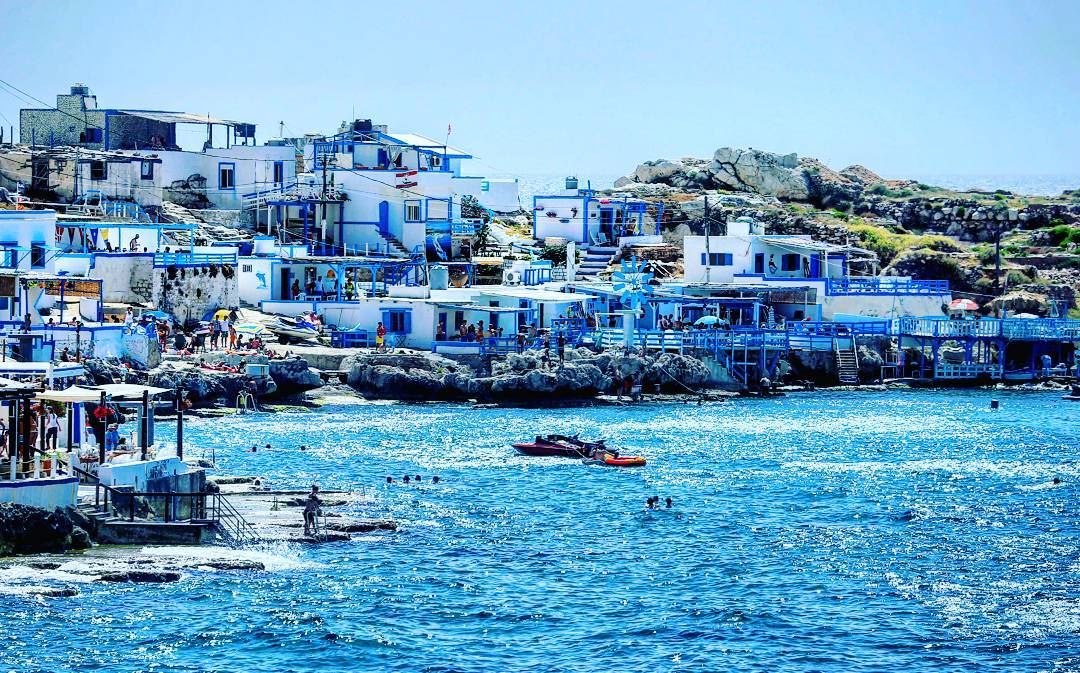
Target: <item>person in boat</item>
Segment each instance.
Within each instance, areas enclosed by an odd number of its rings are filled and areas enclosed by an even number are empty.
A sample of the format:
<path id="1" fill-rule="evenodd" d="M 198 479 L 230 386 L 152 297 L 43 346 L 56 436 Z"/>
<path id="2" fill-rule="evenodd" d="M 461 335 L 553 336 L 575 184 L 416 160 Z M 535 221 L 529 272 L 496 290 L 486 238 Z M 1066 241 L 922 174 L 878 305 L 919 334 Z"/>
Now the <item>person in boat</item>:
<path id="1" fill-rule="evenodd" d="M 310 536 L 313 529 L 317 529 L 317 517 L 319 513 L 322 502 L 318 495 L 319 489 L 317 485 L 313 484 L 309 493 L 305 501 L 303 516 L 304 516 L 304 536 Z"/>

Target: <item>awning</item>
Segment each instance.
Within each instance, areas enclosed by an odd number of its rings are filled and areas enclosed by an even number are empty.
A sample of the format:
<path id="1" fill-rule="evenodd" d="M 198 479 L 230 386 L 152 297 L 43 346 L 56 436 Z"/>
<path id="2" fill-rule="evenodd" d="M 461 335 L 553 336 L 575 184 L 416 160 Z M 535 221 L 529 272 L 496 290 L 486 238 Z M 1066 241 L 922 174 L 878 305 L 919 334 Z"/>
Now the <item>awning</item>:
<path id="1" fill-rule="evenodd" d="M 168 389 L 132 384 L 106 384 L 95 387 L 98 391 L 98 397 L 100 397 L 100 391 L 104 391 L 114 400 L 120 399 L 133 400 L 141 399 L 145 390 L 151 398 L 164 393 L 173 392 Z"/>
<path id="2" fill-rule="evenodd" d="M 63 390 L 47 390 L 40 393 L 34 397 L 39 400 L 44 400 L 69 403 L 88 402 L 99 401 L 101 396 L 101 391 L 91 389 L 78 386 L 72 386 Z"/>
<path id="3" fill-rule="evenodd" d="M 7 389 L 29 389 L 38 387 L 34 384 L 29 384 L 5 378 L 0 378 L 0 388 Z"/>
<path id="4" fill-rule="evenodd" d="M 489 313 L 520 313 L 529 312 L 530 309 L 507 307 L 489 306 L 470 304 L 435 303 L 435 306 L 442 308 L 464 311 L 473 311 Z"/>
<path id="5" fill-rule="evenodd" d="M 215 124 L 228 125 L 232 126 L 245 124 L 245 122 L 240 122 L 209 117 L 208 115 L 201 115 L 193 113 L 180 112 L 158 111 L 118 110 L 121 113 L 127 115 L 164 123 L 182 123 Z"/>

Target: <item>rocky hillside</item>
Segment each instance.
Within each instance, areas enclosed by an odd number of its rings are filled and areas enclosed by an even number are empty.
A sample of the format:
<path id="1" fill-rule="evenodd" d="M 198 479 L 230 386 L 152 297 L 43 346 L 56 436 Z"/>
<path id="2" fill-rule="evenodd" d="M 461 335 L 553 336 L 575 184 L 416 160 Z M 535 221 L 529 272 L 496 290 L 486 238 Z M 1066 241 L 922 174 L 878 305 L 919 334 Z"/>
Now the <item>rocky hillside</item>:
<path id="1" fill-rule="evenodd" d="M 720 232 L 725 222 L 742 215 L 766 222 L 770 233 L 808 234 L 830 242 L 859 245 L 878 254 L 878 265 L 863 271 L 949 279 L 957 291 L 970 293 L 980 304 L 1048 314 L 1053 300 L 1064 300 L 1077 316 L 1075 297 L 1080 281 L 1080 188 L 1053 198 L 1018 195 L 1002 190 L 957 192 L 910 180 L 885 179 L 864 166 L 854 165 L 836 171 L 814 158 L 722 147 L 710 159 L 690 158 L 644 162 L 629 175 L 616 181 L 615 192 L 668 202 L 662 229 L 671 243 L 679 244 L 684 235 L 704 232 L 705 198 L 712 208 L 711 231 Z M 995 243 L 1000 236 L 1002 247 L 1002 272 L 995 273 Z"/>

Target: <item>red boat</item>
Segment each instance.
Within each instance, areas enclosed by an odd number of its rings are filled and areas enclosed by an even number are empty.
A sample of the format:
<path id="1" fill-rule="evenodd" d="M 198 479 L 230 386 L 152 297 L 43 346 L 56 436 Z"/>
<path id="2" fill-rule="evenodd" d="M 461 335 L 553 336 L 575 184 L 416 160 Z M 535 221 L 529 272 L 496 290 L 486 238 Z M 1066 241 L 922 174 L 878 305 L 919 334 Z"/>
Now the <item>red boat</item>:
<path id="1" fill-rule="evenodd" d="M 548 435 L 543 437 L 538 435 L 532 443 L 518 443 L 512 444 L 513 448 L 523 455 L 539 457 L 561 457 L 579 459 L 588 457 L 598 450 L 605 450 L 604 441 L 593 442 L 581 441 L 576 436 Z"/>

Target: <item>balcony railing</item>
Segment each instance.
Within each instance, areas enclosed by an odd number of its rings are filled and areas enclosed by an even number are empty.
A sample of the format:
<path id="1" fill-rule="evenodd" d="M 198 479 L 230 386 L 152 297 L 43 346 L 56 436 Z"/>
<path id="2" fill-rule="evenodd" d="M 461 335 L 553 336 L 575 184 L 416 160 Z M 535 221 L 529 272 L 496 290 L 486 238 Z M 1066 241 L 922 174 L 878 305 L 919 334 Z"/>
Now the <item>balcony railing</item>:
<path id="1" fill-rule="evenodd" d="M 882 276 L 880 277 L 859 277 L 855 278 L 827 279 L 826 284 L 826 294 L 831 296 L 846 295 L 936 295 L 949 294 L 949 282 L 945 280 L 920 280 Z"/>
<path id="2" fill-rule="evenodd" d="M 236 252 L 228 253 L 189 253 L 185 252 L 171 253 L 158 252 L 154 254 L 154 263 L 155 267 L 175 266 L 234 265 L 238 262 Z"/>

